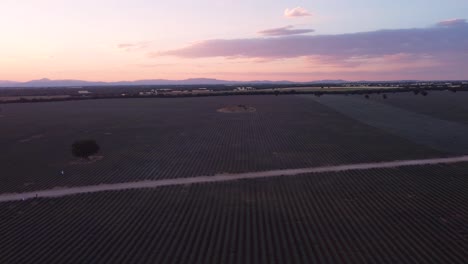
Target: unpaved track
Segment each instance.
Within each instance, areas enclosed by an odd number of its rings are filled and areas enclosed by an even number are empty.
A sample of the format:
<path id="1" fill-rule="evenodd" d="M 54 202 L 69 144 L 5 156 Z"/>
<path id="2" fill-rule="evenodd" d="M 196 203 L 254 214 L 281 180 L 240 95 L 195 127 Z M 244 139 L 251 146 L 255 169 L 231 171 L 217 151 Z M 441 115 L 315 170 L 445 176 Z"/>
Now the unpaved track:
<path id="1" fill-rule="evenodd" d="M 234 174 L 221 174 L 213 176 L 203 176 L 188 178 L 167 179 L 163 180 L 149 181 L 132 182 L 112 184 L 103 184 L 101 185 L 54 189 L 23 193 L 4 194 L 0 195 L 0 202 L 17 201 L 38 197 L 41 198 L 53 198 L 88 193 L 94 193 L 108 191 L 113 191 L 134 189 L 155 188 L 164 186 L 185 185 L 189 184 L 208 183 L 270 177 L 285 176 L 291 176 L 309 173 L 338 172 L 352 170 L 363 170 L 385 168 L 392 168 L 408 166 L 414 166 L 457 163 L 464 162 L 468 162 L 468 156 L 460 156 L 458 157 L 431 159 L 398 161 L 371 163 L 354 164 L 333 166 L 295 169 L 277 170 L 269 171 Z"/>

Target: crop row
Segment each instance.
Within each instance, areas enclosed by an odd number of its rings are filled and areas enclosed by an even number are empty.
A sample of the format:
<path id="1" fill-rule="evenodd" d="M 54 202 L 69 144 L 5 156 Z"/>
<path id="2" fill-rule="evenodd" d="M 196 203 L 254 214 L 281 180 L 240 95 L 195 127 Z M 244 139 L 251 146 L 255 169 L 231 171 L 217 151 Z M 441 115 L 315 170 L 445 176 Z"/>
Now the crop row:
<path id="1" fill-rule="evenodd" d="M 104 100 L 98 104 L 94 101 L 61 103 L 55 107 L 51 104 L 16 105 L 14 110 L 5 109 L 6 113 L 15 112 L 21 113 L 21 123 L 14 123 L 18 131 L 11 128 L 3 135 L 7 138 L 28 128 L 36 125 L 34 120 L 41 117 L 35 113 L 44 113 L 50 116 L 50 120 L 40 119 L 41 130 L 28 129 L 29 133 L 42 133 L 43 137 L 24 143 L 7 143 L 0 154 L 2 169 L 0 192 L 30 191 L 61 186 L 74 186 L 144 180 L 199 176 L 228 172 L 234 173 L 364 162 L 419 158 L 439 157 L 445 154 L 412 143 L 359 123 L 310 100 L 294 96 L 274 97 L 240 97 L 188 99 L 161 104 L 156 100 Z M 68 164 L 72 159 L 69 148 L 73 141 L 82 138 L 94 138 L 100 143 L 104 159 L 93 164 L 75 165 Z M 240 102 L 256 107 L 258 112 L 249 114 L 225 114 L 216 112 L 217 108 L 227 105 L 234 105 Z M 23 123 L 30 117 L 29 126 Z M 65 176 L 60 175 L 60 170 L 65 170 Z M 31 107 L 30 111 L 21 107 Z M 72 115 L 76 120 L 69 120 Z M 91 107 L 90 112 L 84 110 Z"/>
<path id="2" fill-rule="evenodd" d="M 244 263 L 466 263 L 468 241 L 467 164 L 347 172 L 315 174 L 284 178 L 273 178 L 187 186 L 167 187 L 151 190 L 119 191 L 49 200 L 43 199 L 31 201 L 0 204 L 0 263 Z"/>
<path id="3" fill-rule="evenodd" d="M 390 100 L 383 100 L 378 97 L 371 97 L 371 99 L 375 100 L 414 112 L 432 116 L 441 119 L 453 121 L 461 123 L 468 124 L 468 104 L 465 103 L 468 101 L 468 93 L 456 93 L 432 92 L 430 96 L 426 97 L 416 96 L 412 94 L 400 94 L 392 95 Z"/>

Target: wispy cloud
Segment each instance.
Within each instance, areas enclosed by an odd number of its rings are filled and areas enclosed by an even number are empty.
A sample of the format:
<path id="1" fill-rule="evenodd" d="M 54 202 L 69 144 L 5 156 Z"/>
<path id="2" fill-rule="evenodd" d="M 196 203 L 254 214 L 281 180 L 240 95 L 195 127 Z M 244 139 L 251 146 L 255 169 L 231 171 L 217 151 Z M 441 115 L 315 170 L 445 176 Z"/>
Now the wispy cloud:
<path id="1" fill-rule="evenodd" d="M 285 26 L 287 27 L 276 28 L 259 31 L 258 34 L 265 36 L 281 36 L 294 35 L 310 33 L 314 32 L 314 30 L 312 29 L 294 29 L 294 26 Z"/>
<path id="2" fill-rule="evenodd" d="M 156 63 L 150 64 L 150 63 L 148 64 L 131 64 L 131 66 L 136 66 L 142 68 L 152 68 L 165 67 L 169 67 L 174 66 L 177 64 L 165 63 Z"/>
<path id="3" fill-rule="evenodd" d="M 148 47 L 149 43 L 148 41 L 142 41 L 144 42 L 126 43 L 121 43 L 117 45 L 118 48 L 127 51 L 131 51 L 135 50 L 144 49 Z"/>
<path id="4" fill-rule="evenodd" d="M 308 11 L 304 8 L 300 7 L 289 9 L 288 7 L 284 12 L 284 16 L 290 18 L 294 18 L 303 17 L 312 16 L 312 13 Z"/>

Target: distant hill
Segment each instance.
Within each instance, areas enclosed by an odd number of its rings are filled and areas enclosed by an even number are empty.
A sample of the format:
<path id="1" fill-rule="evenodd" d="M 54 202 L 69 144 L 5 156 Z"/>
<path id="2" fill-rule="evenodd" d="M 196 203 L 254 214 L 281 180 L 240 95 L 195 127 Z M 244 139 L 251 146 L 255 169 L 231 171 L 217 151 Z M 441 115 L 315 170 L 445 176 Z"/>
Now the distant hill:
<path id="1" fill-rule="evenodd" d="M 79 80 L 53 80 L 45 78 L 43 79 L 35 80 L 24 82 L 17 82 L 4 80 L 0 80 L 0 87 L 12 87 L 16 88 L 33 87 L 73 87 L 96 86 L 110 86 L 155 85 L 239 85 L 243 84 L 246 85 L 250 84 L 254 85 L 263 84 L 294 84 L 299 82 L 283 81 L 270 81 L 266 80 L 244 81 L 231 81 L 214 79 L 204 78 L 194 78 L 182 80 L 172 80 L 158 79 L 142 80 L 130 81 L 108 82 L 95 82 Z M 322 80 L 324 81 L 302 82 L 305 83 L 342 83 L 347 82 L 342 80 Z"/>
<path id="2" fill-rule="evenodd" d="M 18 84 L 18 82 L 9 81 L 1 80 L 0 81 L 0 86 L 6 85 L 5 86 Z"/>

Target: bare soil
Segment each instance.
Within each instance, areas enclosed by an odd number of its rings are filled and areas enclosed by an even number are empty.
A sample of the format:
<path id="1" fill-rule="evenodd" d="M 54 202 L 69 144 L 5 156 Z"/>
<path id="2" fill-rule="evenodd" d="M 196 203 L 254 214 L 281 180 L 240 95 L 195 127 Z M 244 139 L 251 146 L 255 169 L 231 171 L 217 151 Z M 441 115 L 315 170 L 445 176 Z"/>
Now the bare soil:
<path id="1" fill-rule="evenodd" d="M 80 159 L 73 161 L 70 162 L 69 165 L 85 165 L 94 163 L 103 159 L 105 157 L 103 156 L 91 156 L 87 159 Z"/>
<path id="2" fill-rule="evenodd" d="M 244 105 L 237 105 L 235 106 L 229 106 L 222 108 L 218 109 L 217 111 L 221 113 L 252 113 L 257 111 L 256 108 L 250 106 Z"/>
<path id="3" fill-rule="evenodd" d="M 29 142 L 33 140 L 43 138 L 44 136 L 44 134 L 36 134 L 38 135 L 34 135 L 28 138 L 26 138 L 18 141 L 21 143 L 24 143 Z"/>

